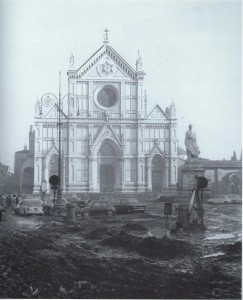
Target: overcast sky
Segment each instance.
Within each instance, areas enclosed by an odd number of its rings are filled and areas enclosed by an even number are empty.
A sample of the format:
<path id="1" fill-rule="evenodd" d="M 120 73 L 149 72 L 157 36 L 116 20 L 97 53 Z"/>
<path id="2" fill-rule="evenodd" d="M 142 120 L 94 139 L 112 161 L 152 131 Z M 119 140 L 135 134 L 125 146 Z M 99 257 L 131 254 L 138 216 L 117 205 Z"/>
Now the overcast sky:
<path id="1" fill-rule="evenodd" d="M 110 44 L 134 69 L 138 49 L 143 59 L 143 67 L 146 74 L 145 81 L 150 109 L 157 103 L 164 109 L 173 101 L 176 105 L 178 120 L 178 133 L 179 145 L 184 148 L 184 136 L 189 123 L 193 123 L 193 130 L 197 135 L 201 156 L 211 159 L 230 159 L 235 149 L 239 159 L 241 148 L 241 84 L 242 80 L 241 63 L 241 17 L 242 13 L 241 1 L 211 1 L 115 0 L 47 0 L 0 0 L 1 53 L 0 58 L 1 81 L 0 124 L 0 161 L 13 167 L 15 151 L 22 150 L 28 139 L 29 126 L 34 123 L 34 111 L 36 100 L 48 91 L 58 95 L 58 71 L 62 71 L 62 94 L 67 92 L 67 72 L 71 51 L 75 58 L 75 69 L 80 66 L 103 44 L 103 30 L 108 27 Z"/>

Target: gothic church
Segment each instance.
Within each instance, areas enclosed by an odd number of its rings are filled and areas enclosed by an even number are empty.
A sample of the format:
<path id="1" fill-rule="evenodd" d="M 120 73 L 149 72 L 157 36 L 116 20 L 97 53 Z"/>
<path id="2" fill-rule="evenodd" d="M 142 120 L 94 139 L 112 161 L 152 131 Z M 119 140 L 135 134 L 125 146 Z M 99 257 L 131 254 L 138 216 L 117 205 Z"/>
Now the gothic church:
<path id="1" fill-rule="evenodd" d="M 96 193 L 105 192 L 130 193 L 152 191 L 158 193 L 165 191 L 176 185 L 177 179 L 177 159 L 176 112 L 174 102 L 164 110 L 157 104 L 152 110 L 148 110 L 148 101 L 144 85 L 145 74 L 143 69 L 142 60 L 139 52 L 135 68 L 129 65 L 110 45 L 107 32 L 106 30 L 102 46 L 83 64 L 75 70 L 73 54 L 70 59 L 70 68 L 67 73 L 68 81 L 68 88 L 67 95 L 63 97 L 60 109 L 62 128 L 61 148 L 62 162 L 62 188 L 64 193 L 84 193 L 89 192 Z M 51 192 L 48 180 L 51 175 L 57 174 L 58 164 L 58 132 L 57 128 L 58 108 L 58 100 L 53 94 L 47 94 L 37 101 L 35 113 L 34 172 L 34 193 L 45 192 Z"/>

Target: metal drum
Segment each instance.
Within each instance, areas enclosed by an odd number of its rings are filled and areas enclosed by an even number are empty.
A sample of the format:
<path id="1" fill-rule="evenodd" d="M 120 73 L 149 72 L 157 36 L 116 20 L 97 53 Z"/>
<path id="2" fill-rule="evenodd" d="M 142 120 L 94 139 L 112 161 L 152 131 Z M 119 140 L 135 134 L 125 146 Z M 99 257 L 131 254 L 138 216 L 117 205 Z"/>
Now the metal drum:
<path id="1" fill-rule="evenodd" d="M 189 212 L 188 205 L 182 204 L 180 204 L 177 209 L 178 211 L 178 220 L 179 226 L 183 228 L 184 229 L 189 229 L 190 225 L 189 218 Z"/>
<path id="2" fill-rule="evenodd" d="M 75 209 L 75 204 L 69 203 L 68 202 L 66 206 L 67 210 L 67 216 L 66 220 L 67 224 L 74 224 L 76 222 Z"/>

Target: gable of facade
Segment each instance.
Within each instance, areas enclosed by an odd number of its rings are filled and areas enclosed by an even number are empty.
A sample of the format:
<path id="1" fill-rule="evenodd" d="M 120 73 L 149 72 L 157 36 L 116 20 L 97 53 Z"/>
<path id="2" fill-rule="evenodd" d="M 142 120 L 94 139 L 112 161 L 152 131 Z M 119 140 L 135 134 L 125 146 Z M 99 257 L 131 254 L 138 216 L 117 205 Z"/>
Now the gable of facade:
<path id="1" fill-rule="evenodd" d="M 161 108 L 158 104 L 157 104 L 147 116 L 146 119 L 151 120 L 168 120 L 169 118 L 166 114 Z"/>

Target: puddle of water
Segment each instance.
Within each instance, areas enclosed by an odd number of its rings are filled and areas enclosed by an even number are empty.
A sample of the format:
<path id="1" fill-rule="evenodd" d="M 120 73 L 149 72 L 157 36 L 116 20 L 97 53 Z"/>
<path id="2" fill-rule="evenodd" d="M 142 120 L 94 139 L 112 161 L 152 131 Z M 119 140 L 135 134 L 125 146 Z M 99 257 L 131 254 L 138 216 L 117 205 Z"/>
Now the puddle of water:
<path id="1" fill-rule="evenodd" d="M 218 252 L 216 253 L 215 253 L 203 256 L 203 258 L 207 258 L 220 256 L 226 254 L 222 252 Z"/>
<path id="2" fill-rule="evenodd" d="M 211 236 L 207 236 L 209 237 L 205 238 L 205 240 L 213 240 L 226 239 L 241 238 L 242 235 L 239 233 L 219 233 Z"/>
<path id="3" fill-rule="evenodd" d="M 77 245 L 77 243 L 80 242 L 81 242 L 81 243 L 85 241 L 86 240 L 82 237 L 80 237 L 69 235 L 71 236 L 63 236 L 60 240 L 63 242 L 68 242 L 66 243 L 75 242 L 76 247 Z"/>
<path id="4" fill-rule="evenodd" d="M 162 217 L 163 216 L 162 212 L 161 214 L 155 213 L 150 213 L 150 215 L 158 217 Z"/>
<path id="5" fill-rule="evenodd" d="M 17 223 L 22 225 L 26 225 L 34 227 L 38 225 L 43 224 L 43 222 L 41 221 L 32 220 L 30 219 L 31 220 L 25 219 L 21 219 L 17 220 Z"/>
<path id="6" fill-rule="evenodd" d="M 133 219 L 133 221 L 149 221 L 154 219 L 144 219 L 140 218 L 142 219 Z"/>
<path id="7" fill-rule="evenodd" d="M 215 230 L 219 230 L 219 226 L 210 226 L 209 224 L 208 228 L 213 230 L 217 229 Z"/>

